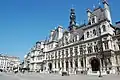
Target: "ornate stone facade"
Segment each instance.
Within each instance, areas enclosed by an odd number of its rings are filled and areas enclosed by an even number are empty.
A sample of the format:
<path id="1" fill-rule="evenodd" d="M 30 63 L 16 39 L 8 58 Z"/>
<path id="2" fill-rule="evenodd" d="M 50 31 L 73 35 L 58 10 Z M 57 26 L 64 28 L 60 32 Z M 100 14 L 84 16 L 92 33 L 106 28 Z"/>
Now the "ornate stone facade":
<path id="1" fill-rule="evenodd" d="M 72 8 L 71 10 L 70 17 L 70 24 L 68 28 L 70 28 L 67 30 L 62 28 L 62 26 L 58 26 L 58 28 L 54 30 L 52 30 L 50 34 L 50 38 L 42 42 L 44 43 L 40 45 L 43 47 L 38 50 L 36 49 L 39 47 L 35 46 L 35 50 L 31 50 L 30 52 L 31 56 L 32 54 L 30 64 L 31 71 L 33 67 L 33 69 L 34 71 L 38 69 L 42 66 L 42 70 L 40 71 L 47 72 L 56 72 L 60 73 L 64 71 L 68 72 L 70 74 L 86 73 L 89 74 L 99 74 L 99 72 L 100 70 L 102 74 L 113 73 L 117 72 L 119 70 L 120 62 L 120 51 L 119 40 L 120 34 L 119 36 L 120 25 L 118 25 L 118 27 L 113 26 L 111 18 L 109 6 L 108 2 L 105 1 L 107 0 L 103 0 L 103 3 L 104 7 L 96 7 L 92 12 L 89 8 L 88 10 L 87 8 L 88 22 L 87 24 L 80 25 L 76 25 L 76 20 L 75 9 Z M 44 56 L 40 59 L 41 61 L 42 62 L 37 61 L 38 59 L 37 51 L 39 54 Z M 34 60 L 33 62 L 31 61 Z"/>

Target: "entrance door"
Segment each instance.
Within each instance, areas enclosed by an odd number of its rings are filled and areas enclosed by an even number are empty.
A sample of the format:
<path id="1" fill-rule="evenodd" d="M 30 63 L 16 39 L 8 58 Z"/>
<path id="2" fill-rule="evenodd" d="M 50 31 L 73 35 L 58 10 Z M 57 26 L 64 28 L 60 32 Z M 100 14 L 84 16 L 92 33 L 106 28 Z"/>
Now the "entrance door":
<path id="1" fill-rule="evenodd" d="M 91 61 L 92 72 L 93 71 L 98 71 L 100 67 L 100 63 L 98 59 L 97 58 L 93 58 Z"/>
<path id="2" fill-rule="evenodd" d="M 52 63 L 49 63 L 49 69 L 51 72 L 52 68 Z"/>

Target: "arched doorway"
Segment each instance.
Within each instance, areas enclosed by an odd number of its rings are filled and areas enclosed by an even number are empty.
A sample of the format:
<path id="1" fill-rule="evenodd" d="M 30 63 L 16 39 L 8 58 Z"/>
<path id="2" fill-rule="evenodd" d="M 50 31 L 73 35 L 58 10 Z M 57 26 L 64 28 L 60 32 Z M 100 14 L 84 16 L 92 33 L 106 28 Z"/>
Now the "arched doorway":
<path id="1" fill-rule="evenodd" d="M 90 62 L 92 69 L 92 71 L 99 71 L 100 67 L 100 62 L 98 58 L 92 57 L 94 58 L 91 58 Z"/>
<path id="2" fill-rule="evenodd" d="M 48 65 L 49 67 L 50 72 L 52 69 L 52 63 L 49 63 Z"/>

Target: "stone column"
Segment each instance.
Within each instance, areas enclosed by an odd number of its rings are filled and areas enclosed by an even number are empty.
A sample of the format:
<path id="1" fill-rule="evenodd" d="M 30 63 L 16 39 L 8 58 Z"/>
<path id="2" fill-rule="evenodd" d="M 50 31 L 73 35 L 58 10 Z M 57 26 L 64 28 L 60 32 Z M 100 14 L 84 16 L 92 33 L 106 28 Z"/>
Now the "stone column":
<path id="1" fill-rule="evenodd" d="M 68 61 L 68 70 L 70 74 L 71 65 L 70 67 L 70 58 Z"/>
<path id="2" fill-rule="evenodd" d="M 60 67 L 62 71 L 62 60 L 60 58 Z"/>
<path id="3" fill-rule="evenodd" d="M 75 71 L 75 59 L 73 57 L 73 74 Z"/>
<path id="4" fill-rule="evenodd" d="M 66 60 L 64 58 L 64 71 L 66 71 Z"/>
<path id="5" fill-rule="evenodd" d="M 56 68 L 58 71 L 58 60 L 56 60 Z"/>
<path id="6" fill-rule="evenodd" d="M 108 44 L 108 49 L 112 49 L 112 43 L 109 39 Z"/>
<path id="7" fill-rule="evenodd" d="M 55 59 L 52 63 L 52 69 L 54 72 L 55 66 Z"/>
<path id="8" fill-rule="evenodd" d="M 78 57 L 78 70 L 80 70 L 80 57 Z"/>
<path id="9" fill-rule="evenodd" d="M 115 73 L 116 67 L 116 61 L 115 56 L 114 54 L 111 58 L 112 64 L 112 73 Z"/>
<path id="10" fill-rule="evenodd" d="M 78 44 L 78 55 L 80 55 L 80 49 L 79 51 L 80 48 Z"/>

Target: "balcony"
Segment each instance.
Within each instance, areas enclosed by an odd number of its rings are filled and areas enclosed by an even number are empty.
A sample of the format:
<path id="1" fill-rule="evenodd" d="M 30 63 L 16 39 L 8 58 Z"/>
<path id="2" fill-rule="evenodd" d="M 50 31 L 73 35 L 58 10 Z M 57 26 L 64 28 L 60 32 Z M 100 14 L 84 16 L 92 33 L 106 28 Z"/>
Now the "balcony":
<path id="1" fill-rule="evenodd" d="M 36 61 L 31 60 L 30 63 L 36 63 Z"/>
<path id="2" fill-rule="evenodd" d="M 43 58 L 42 60 L 36 60 L 36 63 L 42 63 L 43 62 Z"/>
<path id="3" fill-rule="evenodd" d="M 41 53 L 39 54 L 36 55 L 38 56 L 44 56 L 46 54 Z"/>

